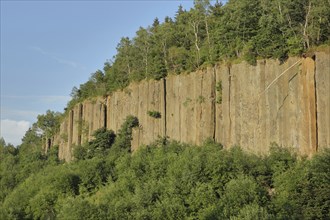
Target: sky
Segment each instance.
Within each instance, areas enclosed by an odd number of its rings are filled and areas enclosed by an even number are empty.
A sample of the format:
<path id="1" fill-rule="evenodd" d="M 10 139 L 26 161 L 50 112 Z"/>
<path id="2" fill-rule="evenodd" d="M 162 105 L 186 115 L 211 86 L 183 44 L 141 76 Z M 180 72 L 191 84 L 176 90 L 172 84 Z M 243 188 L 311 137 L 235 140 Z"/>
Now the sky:
<path id="1" fill-rule="evenodd" d="M 35 122 L 39 114 L 43 114 L 49 110 L 62 112 L 70 98 L 72 88 L 86 82 L 92 73 L 103 68 L 103 64 L 116 54 L 116 47 L 122 37 L 133 37 L 140 26 L 145 27 L 152 24 L 157 16 L 162 22 L 167 15 L 173 18 L 180 4 L 188 11 L 193 5 L 193 1 L 188 0 L 184 1 L 167 0 L 167 1 L 154 0 L 138 1 L 140 0 L 120 1 L 109 0 L 97 1 L 66 1 L 62 0 L 52 1 L 34 1 L 0 0 L 1 6 L 1 60 L 0 64 L 1 68 L 1 95 L 0 108 L 1 122 L 0 135 L 8 143 L 19 145 L 23 136 L 30 126 Z"/>

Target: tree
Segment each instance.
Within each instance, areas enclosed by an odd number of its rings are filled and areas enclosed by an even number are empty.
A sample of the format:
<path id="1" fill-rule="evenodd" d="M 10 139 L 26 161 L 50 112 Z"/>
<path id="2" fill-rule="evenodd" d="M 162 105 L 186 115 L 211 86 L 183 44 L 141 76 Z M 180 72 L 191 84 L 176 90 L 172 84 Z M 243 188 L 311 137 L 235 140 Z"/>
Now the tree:
<path id="1" fill-rule="evenodd" d="M 97 156 L 98 156 L 100 157 L 105 155 L 109 152 L 107 152 L 111 147 L 115 141 L 116 136 L 114 132 L 112 130 L 108 130 L 105 128 L 100 128 L 93 133 L 94 139 L 88 143 L 87 149 L 87 153 L 86 157 L 89 158 L 91 158 Z"/>
<path id="2" fill-rule="evenodd" d="M 166 33 L 166 31 L 170 31 L 167 26 L 170 26 L 165 23 L 162 25 L 159 24 L 159 20 L 156 18 L 154 22 L 154 23 L 150 29 L 151 34 L 150 39 L 150 46 L 151 44 L 150 51 L 149 59 L 150 61 L 150 66 L 149 71 L 150 69 L 149 77 L 158 80 L 165 77 L 167 74 L 167 49 L 168 51 L 167 44 L 169 43 L 169 39 L 168 34 L 170 33 Z M 164 25 L 165 29 L 163 27 Z"/>
<path id="3" fill-rule="evenodd" d="M 192 16 L 194 21 L 192 21 L 192 25 L 194 30 L 195 40 L 195 46 L 197 50 L 197 58 L 198 62 L 204 63 L 202 62 L 208 61 L 208 62 L 212 61 L 212 54 L 211 50 L 212 50 L 211 46 L 213 46 L 211 41 L 212 39 L 210 29 L 212 24 L 211 17 L 211 5 L 209 0 L 195 0 L 194 3 L 194 10 L 192 10 Z"/>
<path id="4" fill-rule="evenodd" d="M 54 112 L 50 110 L 47 110 L 46 114 L 37 116 L 37 125 L 41 130 L 46 137 L 51 137 L 57 133 L 55 132 L 58 132 L 60 124 L 61 113 L 57 112 Z"/>
<path id="5" fill-rule="evenodd" d="M 256 183 L 251 177 L 239 175 L 236 179 L 231 180 L 226 184 L 225 189 L 224 198 L 222 198 L 222 202 L 224 217 L 227 218 L 238 215 L 240 210 L 248 205 L 257 204 L 261 200 L 259 197 L 261 188 L 260 190 Z"/>
<path id="6" fill-rule="evenodd" d="M 330 33 L 330 2 L 326 0 L 309 0 L 309 3 L 307 7 L 307 11 L 304 29 L 304 34 L 305 40 L 307 44 L 309 47 L 313 45 L 319 45 L 325 42 L 329 41 Z"/>
<path id="7" fill-rule="evenodd" d="M 116 69 L 118 70 L 117 74 L 117 78 L 119 76 L 124 78 L 124 79 L 128 80 L 134 76 L 131 75 L 135 73 L 132 70 L 133 56 L 132 52 L 133 53 L 132 43 L 128 37 L 124 37 L 126 38 L 121 38 L 120 42 L 117 46 L 117 50 L 116 61 L 115 66 L 116 64 Z"/>
<path id="8" fill-rule="evenodd" d="M 261 16 L 259 20 L 258 25 L 257 35 L 253 38 L 255 54 L 258 56 L 265 58 L 270 58 L 272 57 L 280 59 L 286 58 L 287 50 L 285 34 L 283 32 L 283 24 L 281 21 L 280 15 L 278 12 L 277 1 L 263 0 L 260 2 L 261 12 Z"/>
<path id="9" fill-rule="evenodd" d="M 139 122 L 137 118 L 131 115 L 127 116 L 118 133 L 114 144 L 113 148 L 118 151 L 131 152 L 131 147 L 132 133 L 132 129 L 139 126 Z"/>
<path id="10" fill-rule="evenodd" d="M 147 77 L 149 77 L 151 63 L 150 62 L 150 51 L 151 47 L 150 40 L 151 35 L 150 30 L 149 28 L 145 29 L 145 28 L 140 27 L 138 31 L 136 33 L 136 38 L 135 36 L 133 40 L 134 42 L 134 65 L 136 72 L 134 75 L 134 80 L 141 80 Z"/>
<path id="11" fill-rule="evenodd" d="M 87 82 L 74 89 L 71 95 L 73 99 L 68 103 L 68 109 L 72 108 L 76 103 L 92 96 L 105 95 L 119 89 L 123 89 L 133 81 L 140 81 L 147 78 L 158 80 L 165 77 L 170 73 L 177 74 L 194 71 L 204 64 L 214 64 L 219 61 L 225 61 L 237 59 L 247 61 L 251 64 L 256 64 L 257 58 L 274 58 L 283 61 L 290 55 L 299 55 L 312 47 L 327 43 L 330 35 L 330 2 L 326 0 L 259 0 L 255 1 L 241 0 L 229 0 L 223 5 L 219 0 L 213 4 L 208 0 L 195 0 L 193 9 L 186 10 L 180 5 L 174 18 L 166 17 L 164 22 L 160 22 L 159 18 L 155 18 L 152 24 L 146 28 L 140 27 L 133 38 L 122 37 L 117 47 L 117 53 L 112 59 L 105 62 L 103 72 L 99 70 L 95 72 Z"/>

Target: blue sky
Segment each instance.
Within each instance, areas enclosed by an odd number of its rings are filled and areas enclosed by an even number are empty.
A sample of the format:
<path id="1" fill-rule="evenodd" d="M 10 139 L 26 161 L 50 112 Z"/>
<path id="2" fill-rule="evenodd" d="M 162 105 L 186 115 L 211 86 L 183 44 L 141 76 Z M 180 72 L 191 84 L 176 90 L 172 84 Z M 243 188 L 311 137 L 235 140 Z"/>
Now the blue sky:
<path id="1" fill-rule="evenodd" d="M 186 10 L 193 6 L 193 1 L 176 1 L 172 0 L 162 1 L 140 1 L 136 0 L 126 1 L 7 1 L 1 0 L 1 125 L 0 136 L 4 137 L 6 141 L 15 145 L 20 144 L 25 131 L 35 122 L 38 114 L 43 114 L 49 109 L 62 112 L 69 99 L 72 88 L 87 81 L 91 73 L 103 68 L 104 62 L 116 53 L 116 47 L 121 37 L 133 37 L 140 26 L 146 27 L 151 24 L 156 16 L 162 21 L 165 16 L 173 17 L 180 3 Z"/>

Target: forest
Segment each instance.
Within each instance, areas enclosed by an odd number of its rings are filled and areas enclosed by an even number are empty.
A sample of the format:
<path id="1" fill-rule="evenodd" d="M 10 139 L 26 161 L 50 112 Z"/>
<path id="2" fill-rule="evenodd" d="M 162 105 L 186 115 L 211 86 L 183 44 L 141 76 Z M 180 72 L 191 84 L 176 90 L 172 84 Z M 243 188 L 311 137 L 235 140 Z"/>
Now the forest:
<path id="1" fill-rule="evenodd" d="M 58 133 L 62 114 L 48 110 L 45 115 L 39 115 L 35 124 L 26 132 L 21 144 L 17 148 L 0 138 L 0 219 L 170 219 L 330 219 L 330 149 L 319 152 L 310 158 L 297 155 L 293 149 L 282 147 L 273 142 L 269 155 L 257 155 L 244 151 L 238 146 L 226 148 L 212 140 L 206 140 L 200 147 L 178 142 L 162 137 L 150 145 L 141 146 L 138 150 L 131 152 L 132 129 L 139 126 L 139 119 L 133 116 L 128 116 L 118 132 L 102 128 L 95 131 L 92 140 L 81 145 L 73 147 L 74 160 L 68 164 L 58 159 L 58 146 L 52 146 L 46 154 L 44 148 L 46 138 Z M 140 27 L 132 39 L 123 36 L 117 48 L 117 54 L 111 59 L 106 61 L 102 70 L 96 70 L 87 82 L 72 90 L 72 100 L 68 103 L 67 110 L 88 97 L 107 95 L 116 90 L 125 88 L 130 82 L 151 79 L 159 80 L 170 74 L 180 74 L 222 62 L 228 64 L 245 61 L 253 65 L 259 59 L 276 59 L 283 61 L 290 56 L 300 56 L 320 46 L 330 44 L 330 0 L 230 0 L 224 5 L 217 1 L 196 0 L 193 8 L 187 11 L 179 7 L 174 18 L 166 17 L 163 22 L 156 18 L 152 25 L 145 28 Z"/>
<path id="2" fill-rule="evenodd" d="M 68 104 L 68 110 L 77 103 L 89 97 L 107 95 L 116 90 L 125 88 L 131 82 L 146 79 L 154 79 L 158 80 L 170 74 L 180 74 L 185 72 L 189 73 L 197 69 L 223 62 L 229 65 L 236 62 L 246 61 L 254 65 L 257 59 L 277 59 L 284 62 L 289 56 L 300 56 L 318 46 L 330 43 L 330 2 L 326 0 L 257 0 L 253 1 L 247 0 L 229 0 L 225 5 L 218 1 L 200 0 L 194 0 L 194 7 L 188 10 L 179 7 L 174 18 L 166 17 L 162 23 L 157 17 L 149 27 L 140 27 L 133 38 L 123 37 L 118 44 L 116 55 L 105 62 L 103 69 L 92 73 L 90 79 L 85 83 L 73 88 L 71 95 L 72 99 Z"/>
<path id="3" fill-rule="evenodd" d="M 139 125 L 137 117 L 128 116 L 118 133 L 101 128 L 94 133 L 94 140 L 74 148 L 75 160 L 69 164 L 58 160 L 58 146 L 52 147 L 46 156 L 42 151 L 41 146 L 43 141 L 36 125 L 28 131 L 23 139 L 23 144 L 17 149 L 1 140 L 0 147 L 0 219 L 201 219 L 330 219 L 330 180 L 329 176 L 330 164 L 330 149 L 320 152 L 309 159 L 295 155 L 290 149 L 282 148 L 273 144 L 269 155 L 262 156 L 246 153 L 236 146 L 225 150 L 221 144 L 208 140 L 201 146 L 192 146 L 161 138 L 147 146 L 143 146 L 135 152 L 131 152 L 130 144 L 133 128 Z"/>

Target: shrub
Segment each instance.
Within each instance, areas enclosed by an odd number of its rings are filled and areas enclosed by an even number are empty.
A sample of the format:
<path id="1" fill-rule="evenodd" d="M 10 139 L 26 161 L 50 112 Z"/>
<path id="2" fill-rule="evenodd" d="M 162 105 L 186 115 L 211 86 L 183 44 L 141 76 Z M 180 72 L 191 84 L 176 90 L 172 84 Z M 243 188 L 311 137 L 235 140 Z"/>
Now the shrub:
<path id="1" fill-rule="evenodd" d="M 152 117 L 157 119 L 160 118 L 161 118 L 161 113 L 157 111 L 148 111 L 148 113 L 147 111 L 148 115 Z"/>
<path id="2" fill-rule="evenodd" d="M 218 81 L 220 82 L 217 82 L 216 87 L 217 94 L 216 101 L 217 104 L 221 104 L 222 102 L 222 81 Z"/>

